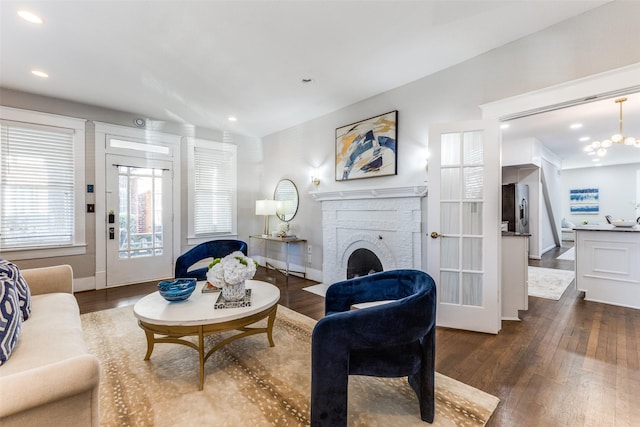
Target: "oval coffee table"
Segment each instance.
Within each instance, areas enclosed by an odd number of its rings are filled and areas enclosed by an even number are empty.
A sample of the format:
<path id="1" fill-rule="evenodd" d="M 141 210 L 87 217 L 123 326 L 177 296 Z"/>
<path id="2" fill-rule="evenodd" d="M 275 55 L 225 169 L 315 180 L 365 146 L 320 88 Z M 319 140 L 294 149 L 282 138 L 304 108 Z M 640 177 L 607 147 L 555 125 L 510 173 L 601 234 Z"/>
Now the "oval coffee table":
<path id="1" fill-rule="evenodd" d="M 144 297 L 135 304 L 134 313 L 140 326 L 145 332 L 147 343 L 147 352 L 143 360 L 149 360 L 154 348 L 154 343 L 172 343 L 185 345 L 195 349 L 199 352 L 200 376 L 199 390 L 203 390 L 204 378 L 204 364 L 211 354 L 225 345 L 240 338 L 260 333 L 266 333 L 270 346 L 274 346 L 272 331 L 277 309 L 277 304 L 280 298 L 280 290 L 275 286 L 265 282 L 254 280 L 246 280 L 246 288 L 251 290 L 251 305 L 247 307 L 231 308 L 213 308 L 221 292 L 202 293 L 202 288 L 206 282 L 198 282 L 193 294 L 184 302 L 168 302 L 157 291 Z M 204 348 L 204 337 L 207 335 L 236 329 L 239 333 L 226 338 L 214 346 L 205 355 Z M 250 325 L 268 317 L 267 327 L 247 327 Z M 198 336 L 198 344 L 183 338 L 189 336 Z"/>

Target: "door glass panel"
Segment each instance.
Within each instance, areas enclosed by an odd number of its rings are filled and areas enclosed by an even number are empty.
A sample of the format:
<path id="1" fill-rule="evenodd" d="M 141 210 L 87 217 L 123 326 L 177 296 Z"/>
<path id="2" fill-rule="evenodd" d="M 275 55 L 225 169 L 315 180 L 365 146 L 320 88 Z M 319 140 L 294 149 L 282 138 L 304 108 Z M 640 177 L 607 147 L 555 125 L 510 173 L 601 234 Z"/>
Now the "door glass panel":
<path id="1" fill-rule="evenodd" d="M 459 203 L 441 203 L 441 229 L 443 234 L 460 234 L 460 207 Z"/>
<path id="2" fill-rule="evenodd" d="M 483 164 L 483 153 L 482 132 L 478 131 L 473 132 L 464 132 L 464 159 L 463 161 L 465 165 L 479 164 Z"/>
<path id="3" fill-rule="evenodd" d="M 455 272 L 450 272 L 442 271 L 440 277 L 440 286 L 438 290 L 438 293 L 440 297 L 440 301 L 444 303 L 459 304 L 460 298 L 459 273 Z"/>
<path id="4" fill-rule="evenodd" d="M 442 168 L 441 171 L 441 192 L 440 196 L 442 201 L 449 200 L 460 200 L 460 168 Z"/>
<path id="5" fill-rule="evenodd" d="M 450 133 L 441 135 L 441 166 L 445 166 L 460 165 L 460 149 L 461 151 L 460 134 L 458 133 Z"/>
<path id="6" fill-rule="evenodd" d="M 483 195 L 483 167 L 465 167 L 464 170 L 464 198 L 469 199 L 481 199 Z"/>
<path id="7" fill-rule="evenodd" d="M 482 270 L 483 261 L 482 252 L 482 239 L 478 238 L 468 238 L 466 237 L 462 239 L 462 266 L 463 270 L 473 270 L 478 271 Z"/>
<path id="8" fill-rule="evenodd" d="M 481 235 L 482 233 L 483 216 L 482 203 L 480 202 L 463 202 L 462 205 L 463 214 L 462 212 L 463 226 L 463 234 L 468 235 Z"/>
<path id="9" fill-rule="evenodd" d="M 162 179 L 157 177 L 163 173 L 161 169 L 140 168 L 119 166 L 118 170 L 119 190 L 119 258 L 123 259 L 159 255 L 163 254 L 162 203 Z"/>
<path id="10" fill-rule="evenodd" d="M 153 234 L 153 245 L 155 249 L 155 255 L 162 255 L 163 239 L 163 233 L 162 208 L 163 204 L 162 191 L 162 178 L 157 176 L 163 172 L 157 168 L 154 172 L 154 176 L 156 176 L 154 184 L 154 225 L 151 231 Z"/>
<path id="11" fill-rule="evenodd" d="M 483 306 L 483 275 L 475 273 L 463 273 L 463 284 L 462 286 L 463 290 L 462 301 L 463 305 L 476 306 Z"/>
<path id="12" fill-rule="evenodd" d="M 127 247 L 129 225 L 129 218 L 127 214 L 128 210 L 128 179 L 126 175 L 128 168 L 120 166 L 119 169 L 119 175 L 118 179 L 119 183 L 119 247 L 120 250 L 119 255 L 119 259 L 125 259 L 129 257 L 128 252 L 121 251 Z"/>
<path id="13" fill-rule="evenodd" d="M 441 267 L 449 269 L 458 269 L 460 264 L 459 263 L 459 237 L 441 237 Z"/>

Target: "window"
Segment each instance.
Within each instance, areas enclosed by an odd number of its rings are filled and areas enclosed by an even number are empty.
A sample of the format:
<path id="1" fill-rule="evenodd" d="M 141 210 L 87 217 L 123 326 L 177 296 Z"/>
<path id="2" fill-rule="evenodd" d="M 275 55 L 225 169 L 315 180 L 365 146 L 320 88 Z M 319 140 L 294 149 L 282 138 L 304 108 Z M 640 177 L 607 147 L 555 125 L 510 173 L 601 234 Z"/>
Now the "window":
<path id="1" fill-rule="evenodd" d="M 22 254 L 12 254 L 12 259 L 19 259 L 84 253 L 84 216 L 82 208 L 84 204 L 83 190 L 84 184 L 84 121 L 28 111 L 2 108 L 0 118 L 0 252 L 18 251 Z M 69 249 L 82 245 L 81 250 L 32 254 L 25 252 L 63 248 Z"/>
<path id="2" fill-rule="evenodd" d="M 232 144 L 190 139 L 188 142 L 189 184 L 189 238 L 194 239 L 225 235 L 233 235 L 237 234 L 236 217 L 236 195 L 237 179 L 236 175 L 237 147 Z"/>

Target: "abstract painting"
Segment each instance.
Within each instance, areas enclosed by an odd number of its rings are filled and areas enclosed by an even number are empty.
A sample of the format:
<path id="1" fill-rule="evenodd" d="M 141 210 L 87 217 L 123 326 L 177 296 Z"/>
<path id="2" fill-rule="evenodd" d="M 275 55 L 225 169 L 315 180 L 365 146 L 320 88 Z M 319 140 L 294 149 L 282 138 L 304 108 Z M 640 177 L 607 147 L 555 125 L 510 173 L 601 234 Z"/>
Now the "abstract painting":
<path id="1" fill-rule="evenodd" d="M 580 189 L 570 189 L 570 213 L 575 215 L 588 214 L 599 214 L 599 192 L 598 188 L 582 188 Z"/>
<path id="2" fill-rule="evenodd" d="M 336 129 L 336 181 L 342 181 L 356 179 L 393 175 L 397 175 L 397 110 L 341 127 Z"/>

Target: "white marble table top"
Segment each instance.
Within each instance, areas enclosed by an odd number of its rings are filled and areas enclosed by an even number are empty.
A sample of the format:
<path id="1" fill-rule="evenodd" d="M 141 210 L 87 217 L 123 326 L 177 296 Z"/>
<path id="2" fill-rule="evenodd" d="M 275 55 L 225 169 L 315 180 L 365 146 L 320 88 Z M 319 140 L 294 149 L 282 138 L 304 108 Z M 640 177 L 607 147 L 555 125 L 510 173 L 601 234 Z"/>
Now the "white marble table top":
<path id="1" fill-rule="evenodd" d="M 220 292 L 201 293 L 205 281 L 198 282 L 194 291 L 186 301 L 178 302 L 168 302 L 156 291 L 144 297 L 134 305 L 134 315 L 141 321 L 157 325 L 182 326 L 204 325 L 225 322 L 246 317 L 264 310 L 276 304 L 280 298 L 280 290 L 272 284 L 256 280 L 246 280 L 246 288 L 252 290 L 251 306 L 247 307 L 235 308 L 213 309 Z"/>

